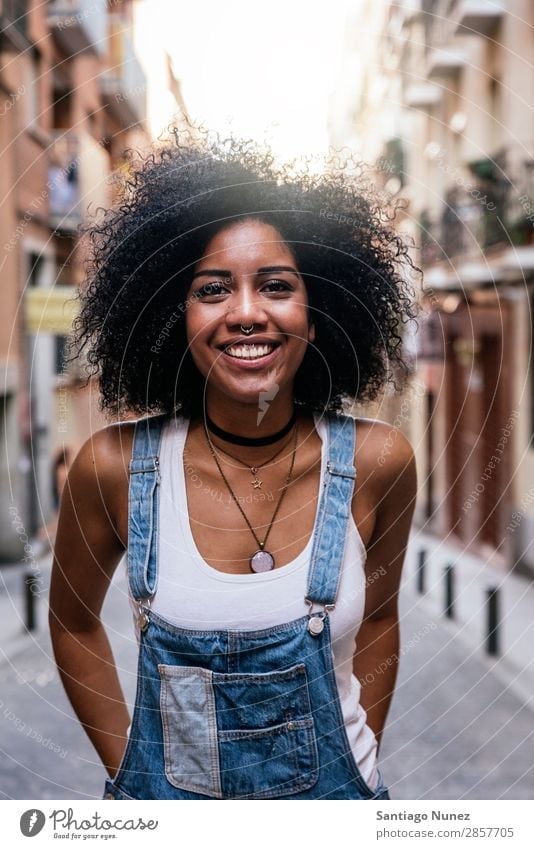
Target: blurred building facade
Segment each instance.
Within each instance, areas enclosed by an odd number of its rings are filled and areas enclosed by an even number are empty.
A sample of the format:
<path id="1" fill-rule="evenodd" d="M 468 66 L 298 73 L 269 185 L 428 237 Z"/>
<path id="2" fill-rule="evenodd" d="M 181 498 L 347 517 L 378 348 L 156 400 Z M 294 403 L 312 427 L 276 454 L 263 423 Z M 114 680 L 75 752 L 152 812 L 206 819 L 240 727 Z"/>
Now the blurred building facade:
<path id="1" fill-rule="evenodd" d="M 534 262 L 534 117 L 531 99 L 534 88 L 534 5 L 528 0 L 367 0 L 354 12 L 348 26 L 344 70 L 332 104 L 331 144 L 356 148 L 365 160 L 375 163 L 378 183 L 405 206 L 399 226 L 415 242 L 414 258 L 425 274 L 421 297 L 426 313 L 417 336 L 417 372 L 412 388 L 409 430 L 418 454 L 420 497 L 416 516 L 420 525 L 507 569 L 518 568 L 534 575 L 534 369 L 532 365 Z"/>
<path id="2" fill-rule="evenodd" d="M 129 171 L 124 148 L 146 149 L 151 140 L 146 120 L 147 78 L 134 47 L 134 3 L 130 0 L 52 0 L 44 3 L 6 0 L 0 4 L 0 128 L 1 156 L 0 181 L 3 308 L 0 312 L 0 360 L 2 367 L 0 482 L 0 560 L 14 560 L 24 555 L 24 547 L 50 519 L 55 509 L 53 473 L 55 455 L 66 446 L 74 454 L 91 432 L 106 423 L 99 412 L 96 386 L 81 387 L 80 364 L 65 363 L 65 346 L 76 308 L 74 298 L 84 278 L 83 243 L 77 230 L 116 198 Z M 169 87 L 178 85 L 169 68 Z M 176 103 L 178 113 L 184 103 Z"/>

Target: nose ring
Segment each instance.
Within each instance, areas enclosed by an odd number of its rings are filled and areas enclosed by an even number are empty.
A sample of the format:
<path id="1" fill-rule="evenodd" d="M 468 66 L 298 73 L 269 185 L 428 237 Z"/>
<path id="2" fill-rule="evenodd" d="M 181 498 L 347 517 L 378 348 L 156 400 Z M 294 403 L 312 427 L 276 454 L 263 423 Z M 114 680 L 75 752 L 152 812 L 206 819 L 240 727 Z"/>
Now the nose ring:
<path id="1" fill-rule="evenodd" d="M 253 332 L 254 326 L 254 324 L 251 325 L 245 328 L 243 325 L 240 325 L 240 329 L 243 334 L 245 335 L 249 335 Z"/>

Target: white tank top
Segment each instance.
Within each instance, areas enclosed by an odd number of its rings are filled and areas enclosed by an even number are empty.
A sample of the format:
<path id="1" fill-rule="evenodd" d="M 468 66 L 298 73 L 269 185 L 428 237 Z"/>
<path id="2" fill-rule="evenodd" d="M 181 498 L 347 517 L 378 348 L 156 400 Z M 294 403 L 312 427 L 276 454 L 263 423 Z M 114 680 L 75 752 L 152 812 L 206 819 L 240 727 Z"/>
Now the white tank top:
<path id="1" fill-rule="evenodd" d="M 159 575 L 157 591 L 150 605 L 154 612 L 177 627 L 206 630 L 242 629 L 259 630 L 298 619 L 310 612 L 305 600 L 313 533 L 302 553 L 289 563 L 272 571 L 258 574 L 227 574 L 214 569 L 202 558 L 193 538 L 188 516 L 185 479 L 190 474 L 193 485 L 204 485 L 191 467 L 184 468 L 183 451 L 188 429 L 188 419 L 173 415 L 163 427 L 160 454 L 160 471 L 161 475 L 158 550 Z M 342 711 L 350 745 L 363 778 L 373 791 L 378 785 L 376 755 L 377 741 L 366 721 L 366 712 L 359 703 L 361 686 L 352 670 L 357 634 L 363 618 L 365 599 L 365 548 L 351 513 L 348 525 L 345 551 L 336 607 L 329 615 L 335 672 Z M 326 466 L 326 423 L 314 414 L 315 427 L 322 441 L 321 488 Z M 206 499 L 212 498 L 215 511 L 219 495 L 206 492 Z M 136 610 L 131 596 L 132 611 Z"/>

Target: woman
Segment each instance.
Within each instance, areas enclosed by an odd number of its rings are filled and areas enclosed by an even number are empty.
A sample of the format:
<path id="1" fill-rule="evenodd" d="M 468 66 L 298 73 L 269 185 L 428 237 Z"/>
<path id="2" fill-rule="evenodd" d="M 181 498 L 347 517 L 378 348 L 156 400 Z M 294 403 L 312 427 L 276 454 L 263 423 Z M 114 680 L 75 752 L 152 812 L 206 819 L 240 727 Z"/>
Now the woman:
<path id="1" fill-rule="evenodd" d="M 401 274 L 408 252 L 355 178 L 340 171 L 317 177 L 275 167 L 271 157 L 249 144 L 205 142 L 189 146 L 176 142 L 136 167 L 125 201 L 91 229 L 92 260 L 76 340 L 99 375 L 103 408 L 133 411 L 141 417 L 101 429 L 83 446 L 71 467 L 61 509 L 52 581 L 50 623 L 57 662 L 71 703 L 109 773 L 105 799 L 210 799 L 219 798 L 353 799 L 390 798 L 377 767 L 377 752 L 394 685 L 398 652 L 397 594 L 416 490 L 413 451 L 401 433 L 384 422 L 344 415 L 344 404 L 374 398 L 392 375 L 405 373 L 399 325 L 414 316 L 410 292 Z M 128 713 L 99 613 L 112 575 L 126 549 L 129 589 L 139 647 L 138 687 L 133 718 Z"/>

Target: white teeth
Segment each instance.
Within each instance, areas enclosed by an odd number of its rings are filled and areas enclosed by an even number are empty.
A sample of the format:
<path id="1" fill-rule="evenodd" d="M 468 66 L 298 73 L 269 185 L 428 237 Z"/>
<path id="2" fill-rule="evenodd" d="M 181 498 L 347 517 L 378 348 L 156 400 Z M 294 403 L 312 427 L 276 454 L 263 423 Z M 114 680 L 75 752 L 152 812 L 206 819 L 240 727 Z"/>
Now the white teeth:
<path id="1" fill-rule="evenodd" d="M 243 345 L 236 345 L 225 349 L 225 352 L 231 356 L 246 359 L 256 359 L 270 354 L 273 349 L 273 346 L 269 344 L 263 344 L 255 345 L 245 344 Z"/>

